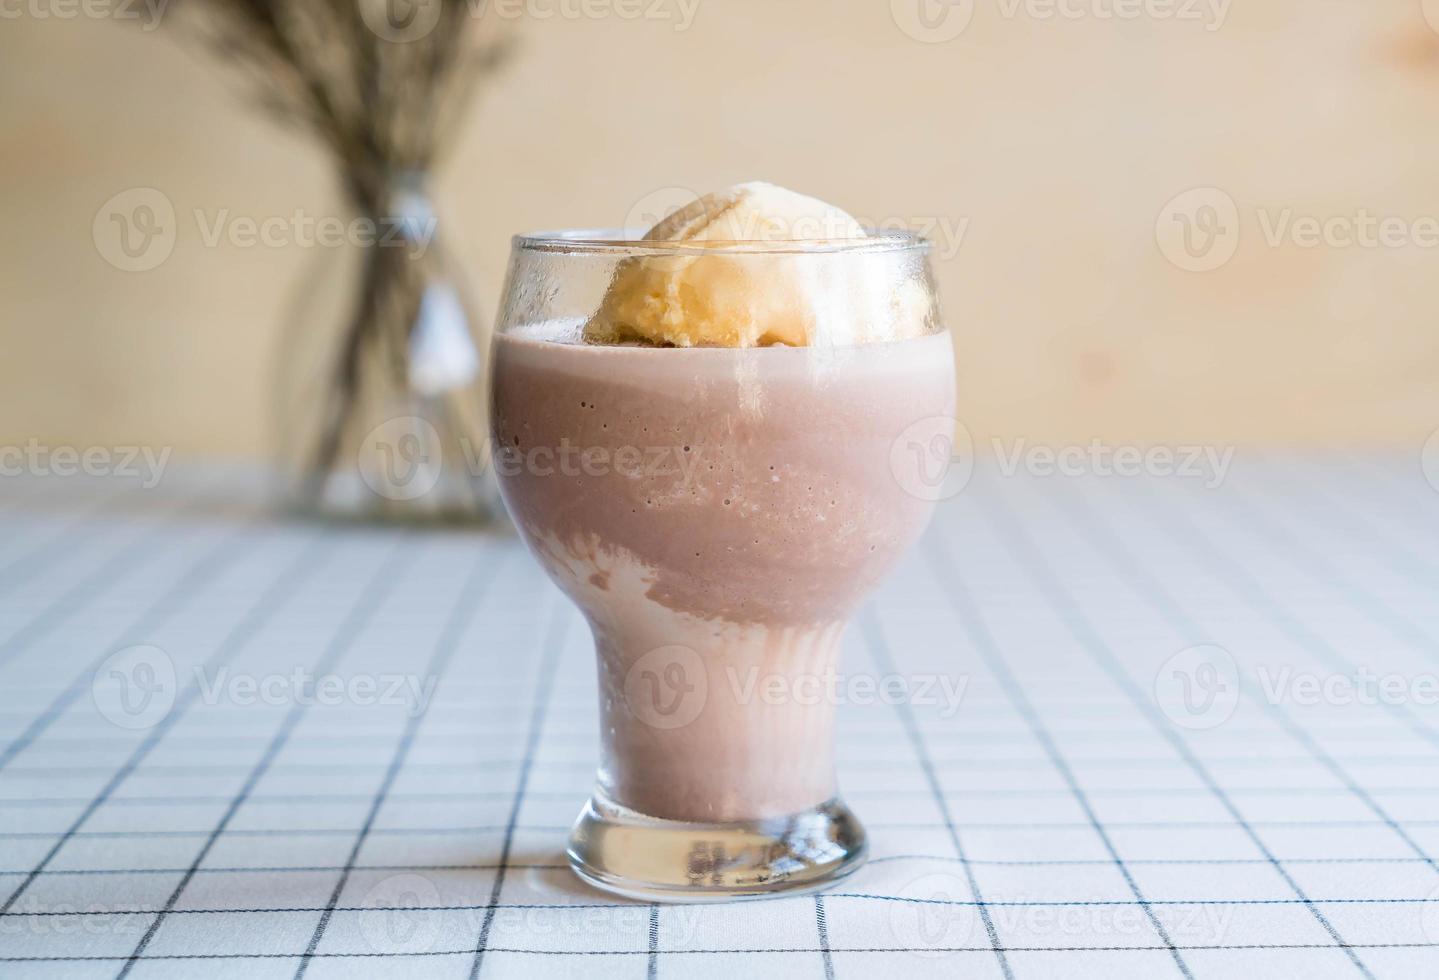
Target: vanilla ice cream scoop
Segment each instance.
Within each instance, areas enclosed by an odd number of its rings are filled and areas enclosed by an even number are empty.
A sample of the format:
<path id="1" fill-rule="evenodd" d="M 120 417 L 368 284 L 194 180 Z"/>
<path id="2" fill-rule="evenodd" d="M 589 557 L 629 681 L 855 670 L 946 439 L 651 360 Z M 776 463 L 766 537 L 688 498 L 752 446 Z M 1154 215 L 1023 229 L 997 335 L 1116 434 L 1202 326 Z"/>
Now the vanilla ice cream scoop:
<path id="1" fill-rule="evenodd" d="M 846 212 L 826 202 L 767 183 L 751 181 L 708 194 L 660 221 L 644 235 L 644 242 L 672 242 L 688 246 L 674 253 L 636 256 L 620 264 L 597 312 L 585 326 L 584 339 L 592 344 L 637 343 L 684 347 L 821 346 L 904 339 L 931 332 L 933 316 L 928 285 L 916 278 L 913 266 L 877 255 L 874 261 L 858 264 L 840 251 L 733 249 L 733 243 L 841 243 L 869 237 L 860 223 Z"/>
<path id="2" fill-rule="evenodd" d="M 827 202 L 764 182 L 747 182 L 705 195 L 660 221 L 645 234 L 645 241 L 682 242 L 715 242 L 823 240 L 861 239 L 867 237 L 865 230 L 852 216 Z"/>

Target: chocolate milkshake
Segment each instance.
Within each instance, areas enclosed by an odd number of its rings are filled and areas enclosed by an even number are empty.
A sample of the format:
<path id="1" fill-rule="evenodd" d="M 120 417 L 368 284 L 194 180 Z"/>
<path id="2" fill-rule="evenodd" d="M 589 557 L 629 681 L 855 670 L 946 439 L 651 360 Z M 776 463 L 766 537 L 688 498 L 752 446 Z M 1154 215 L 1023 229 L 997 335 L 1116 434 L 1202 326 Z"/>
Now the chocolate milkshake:
<path id="1" fill-rule="evenodd" d="M 520 532 L 552 578 L 578 604 L 592 627 L 599 661 L 603 756 L 596 793 L 571 837 L 571 859 L 582 875 L 612 891 L 675 899 L 761 894 L 825 884 L 858 865 L 864 832 L 839 800 L 834 777 L 832 680 L 842 631 L 857 605 L 924 528 L 931 505 L 894 471 L 896 441 L 917 422 L 953 413 L 952 345 L 933 314 L 921 242 L 880 242 L 857 233 L 842 239 L 742 248 L 733 243 L 692 252 L 621 250 L 592 314 L 539 320 L 533 294 L 517 297 L 516 282 L 532 275 L 518 258 L 494 355 L 492 429 L 503 496 Z M 744 221 L 745 200 L 722 209 L 710 200 L 700 217 L 680 215 L 653 240 L 690 242 L 718 220 Z M 759 201 L 769 225 L 743 241 L 794 243 L 776 212 L 815 214 L 817 201 Z"/>

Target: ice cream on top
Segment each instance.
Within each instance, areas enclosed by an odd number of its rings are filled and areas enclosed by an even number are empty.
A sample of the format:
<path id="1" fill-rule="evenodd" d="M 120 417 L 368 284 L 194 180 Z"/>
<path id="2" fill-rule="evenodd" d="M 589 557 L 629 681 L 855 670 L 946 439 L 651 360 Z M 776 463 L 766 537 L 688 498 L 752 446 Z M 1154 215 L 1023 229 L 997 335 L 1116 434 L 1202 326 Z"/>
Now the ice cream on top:
<path id="1" fill-rule="evenodd" d="M 729 347 L 842 345 L 909 338 L 930 332 L 932 316 L 930 292 L 909 266 L 883 254 L 847 251 L 723 250 L 726 243 L 838 242 L 869 237 L 858 221 L 846 212 L 824 201 L 763 182 L 748 182 L 708 194 L 661 220 L 642 237 L 645 242 L 682 244 L 686 248 L 628 258 L 621 262 L 597 311 L 584 327 L 585 342 L 601 344 L 633 343 L 680 347 Z"/>

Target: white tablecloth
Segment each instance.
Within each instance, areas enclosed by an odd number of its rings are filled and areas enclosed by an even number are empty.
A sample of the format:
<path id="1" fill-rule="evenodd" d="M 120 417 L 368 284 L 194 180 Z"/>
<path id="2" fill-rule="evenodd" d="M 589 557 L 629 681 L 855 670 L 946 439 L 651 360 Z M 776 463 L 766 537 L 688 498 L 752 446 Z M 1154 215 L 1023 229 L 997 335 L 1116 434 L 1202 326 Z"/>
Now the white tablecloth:
<path id="1" fill-rule="evenodd" d="M 850 630 L 843 668 L 849 676 L 896 677 L 888 699 L 849 689 L 840 707 L 841 788 L 871 832 L 872 860 L 823 896 L 712 906 L 647 906 L 586 889 L 562 865 L 563 835 L 591 785 L 598 739 L 591 653 L 583 625 L 514 540 L 463 533 L 281 524 L 263 518 L 242 474 L 172 473 L 153 491 L 109 480 L 0 480 L 0 976 L 13 977 L 573 976 L 612 977 L 1414 977 L 1439 975 L 1439 712 L 1433 705 L 1439 657 L 1439 498 L 1410 459 L 1243 459 L 1218 490 L 1184 479 L 1003 477 L 985 464 Z"/>

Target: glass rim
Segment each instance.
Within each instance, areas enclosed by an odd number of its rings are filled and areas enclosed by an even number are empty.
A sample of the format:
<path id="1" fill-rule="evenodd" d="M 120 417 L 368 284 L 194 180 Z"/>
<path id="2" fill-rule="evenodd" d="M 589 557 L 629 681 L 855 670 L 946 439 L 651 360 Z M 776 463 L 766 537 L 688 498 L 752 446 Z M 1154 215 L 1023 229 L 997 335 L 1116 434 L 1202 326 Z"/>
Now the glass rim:
<path id="1" fill-rule="evenodd" d="M 906 231 L 878 231 L 866 228 L 869 237 L 845 239 L 797 239 L 773 241 L 709 241 L 703 242 L 651 241 L 633 237 L 624 229 L 568 229 L 515 234 L 510 241 L 515 250 L 565 254 L 579 254 L 647 256 L 683 255 L 692 257 L 706 255 L 857 254 L 899 252 L 928 253 L 932 243 L 920 234 Z"/>

